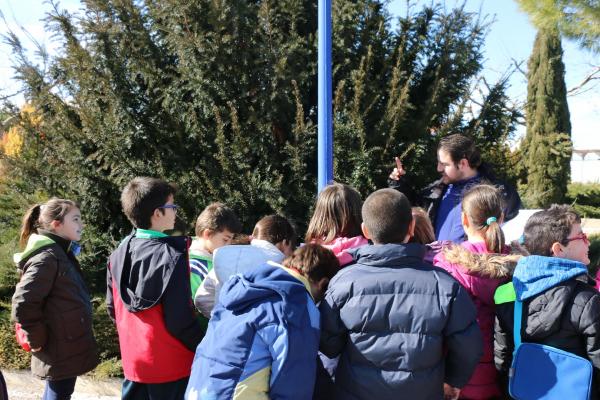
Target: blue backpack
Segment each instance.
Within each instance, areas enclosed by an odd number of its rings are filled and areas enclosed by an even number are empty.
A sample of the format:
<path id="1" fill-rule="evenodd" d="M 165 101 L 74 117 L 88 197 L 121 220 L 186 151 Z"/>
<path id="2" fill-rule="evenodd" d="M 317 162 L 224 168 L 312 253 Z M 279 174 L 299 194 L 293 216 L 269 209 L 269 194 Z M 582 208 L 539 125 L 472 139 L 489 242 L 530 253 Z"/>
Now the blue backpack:
<path id="1" fill-rule="evenodd" d="M 521 343 L 522 302 L 516 299 L 514 310 L 514 338 L 515 348 L 511 368 L 509 374 L 509 391 L 511 396 L 518 400 L 540 400 L 547 399 L 590 400 L 591 394 L 593 368 L 590 361 L 571 353 L 549 346 L 531 343 Z"/>

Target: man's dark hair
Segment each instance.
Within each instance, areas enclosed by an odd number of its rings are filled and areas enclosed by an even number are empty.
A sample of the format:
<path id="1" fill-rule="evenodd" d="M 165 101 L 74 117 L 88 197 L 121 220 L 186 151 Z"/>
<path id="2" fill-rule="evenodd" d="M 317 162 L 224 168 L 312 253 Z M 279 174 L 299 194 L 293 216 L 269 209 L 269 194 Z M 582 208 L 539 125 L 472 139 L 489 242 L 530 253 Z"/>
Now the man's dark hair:
<path id="1" fill-rule="evenodd" d="M 295 250 L 292 255 L 283 261 L 283 265 L 288 268 L 296 269 L 305 277 L 314 282 L 319 282 L 322 278 L 332 279 L 335 274 L 340 270 L 339 261 L 332 251 L 322 246 L 315 244 L 307 244 Z"/>
<path id="2" fill-rule="evenodd" d="M 569 206 L 553 204 L 549 209 L 537 212 L 530 217 L 527 222 L 524 229 L 524 246 L 531 255 L 552 256 L 551 246 L 557 242 L 567 246 L 568 243 L 567 239 L 571 232 L 573 225 L 581 223 L 581 219 L 578 213 Z"/>
<path id="3" fill-rule="evenodd" d="M 160 179 L 148 177 L 136 177 L 126 185 L 121 194 L 121 202 L 123 210 L 128 219 L 136 228 L 147 229 L 151 227 L 151 217 L 156 209 L 164 205 L 167 201 L 170 195 L 175 195 L 176 191 L 176 187 Z"/>
<path id="4" fill-rule="evenodd" d="M 289 220 L 282 216 L 278 215 L 270 215 L 264 217 L 257 222 L 251 235 L 256 239 L 265 240 L 273 244 L 276 244 L 286 240 L 293 246 L 295 245 L 296 237 L 296 232 Z"/>
<path id="5" fill-rule="evenodd" d="M 398 243 L 402 243 L 407 235 L 412 218 L 411 205 L 409 201 L 405 195 L 393 189 L 380 189 L 368 196 L 363 205 L 362 210 L 362 217 L 371 239 L 375 244 Z"/>
<path id="6" fill-rule="evenodd" d="M 479 150 L 472 139 L 462 134 L 454 134 L 442 138 L 439 143 L 438 150 L 442 150 L 448 153 L 453 162 L 457 165 L 464 157 L 468 162 L 470 167 L 476 169 L 482 164 L 481 157 Z"/>
<path id="7" fill-rule="evenodd" d="M 201 213 L 197 219 L 195 227 L 196 236 L 201 236 L 203 231 L 207 229 L 214 233 L 226 230 L 234 234 L 241 232 L 242 226 L 234 211 L 221 202 L 216 202 L 208 205 Z"/>

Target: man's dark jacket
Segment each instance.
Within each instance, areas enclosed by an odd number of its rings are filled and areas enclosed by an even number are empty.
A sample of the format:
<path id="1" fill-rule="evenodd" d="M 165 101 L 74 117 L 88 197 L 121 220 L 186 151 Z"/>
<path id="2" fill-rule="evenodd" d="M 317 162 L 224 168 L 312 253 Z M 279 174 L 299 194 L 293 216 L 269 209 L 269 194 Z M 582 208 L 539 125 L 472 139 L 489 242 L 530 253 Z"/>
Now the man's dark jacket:
<path id="1" fill-rule="evenodd" d="M 427 211 L 431 221 L 435 227 L 437 212 L 442 198 L 448 186 L 440 179 L 437 180 L 420 190 L 416 190 L 410 181 L 406 176 L 402 176 L 399 180 L 388 179 L 388 186 L 405 194 L 413 206 L 423 207 Z M 518 213 L 521 206 L 521 200 L 518 193 L 514 187 L 496 179 L 490 171 L 488 167 L 484 166 L 478 170 L 479 176 L 473 180 L 471 184 L 464 187 L 463 192 L 476 185 L 481 184 L 492 184 L 501 190 L 505 201 L 504 218 L 505 222 L 515 217 Z"/>
<path id="2" fill-rule="evenodd" d="M 423 261 L 426 247 L 418 244 L 385 244 L 365 246 L 352 251 L 356 263 L 341 270 L 331 281 L 324 300 L 320 303 L 321 319 L 321 351 L 330 358 L 341 354 L 335 377 L 335 399 L 443 399 L 443 382 L 461 388 L 467 383 L 482 354 L 482 337 L 476 321 L 476 310 L 465 289 L 446 272 Z"/>

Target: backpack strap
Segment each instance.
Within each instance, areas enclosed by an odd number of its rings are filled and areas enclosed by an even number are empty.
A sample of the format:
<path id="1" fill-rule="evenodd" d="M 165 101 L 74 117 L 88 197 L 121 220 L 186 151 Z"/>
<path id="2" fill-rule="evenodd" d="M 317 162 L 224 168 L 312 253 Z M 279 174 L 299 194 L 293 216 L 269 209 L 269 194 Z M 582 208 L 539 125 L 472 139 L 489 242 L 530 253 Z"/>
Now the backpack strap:
<path id="1" fill-rule="evenodd" d="M 521 344 L 521 332 L 522 314 L 523 304 L 521 300 L 515 299 L 514 308 L 514 317 L 513 330 L 514 348 L 513 355 Z"/>

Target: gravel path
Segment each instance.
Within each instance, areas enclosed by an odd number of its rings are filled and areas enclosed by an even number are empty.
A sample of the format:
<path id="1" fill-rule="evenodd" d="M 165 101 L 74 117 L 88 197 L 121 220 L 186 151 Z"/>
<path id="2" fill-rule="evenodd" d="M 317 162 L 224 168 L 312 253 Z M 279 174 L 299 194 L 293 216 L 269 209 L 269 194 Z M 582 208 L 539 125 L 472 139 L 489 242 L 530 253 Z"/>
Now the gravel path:
<path id="1" fill-rule="evenodd" d="M 121 380 L 117 379 L 98 380 L 87 377 L 78 377 L 77 382 L 72 400 L 116 400 L 120 399 Z M 43 393 L 45 382 L 32 376 L 29 371 L 2 371 L 6 381 L 10 400 L 39 400 Z"/>

